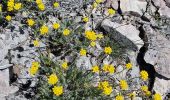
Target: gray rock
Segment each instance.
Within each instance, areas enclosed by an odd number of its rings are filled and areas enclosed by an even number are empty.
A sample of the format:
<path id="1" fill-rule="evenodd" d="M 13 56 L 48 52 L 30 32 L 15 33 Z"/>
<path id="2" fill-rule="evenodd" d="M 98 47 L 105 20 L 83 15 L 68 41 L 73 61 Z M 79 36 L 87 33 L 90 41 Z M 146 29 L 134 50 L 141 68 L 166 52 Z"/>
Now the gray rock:
<path id="1" fill-rule="evenodd" d="M 132 11 L 137 13 L 141 15 L 144 13 L 142 12 L 146 10 L 146 6 L 147 4 L 146 0 L 127 0 L 123 1 L 119 0 L 121 1 L 120 6 L 123 12 L 125 12 Z M 116 2 L 117 0 L 114 1 Z"/>
<path id="2" fill-rule="evenodd" d="M 152 0 L 155 5 L 155 6 L 159 7 L 159 12 L 161 16 L 166 15 L 164 16 L 170 17 L 170 8 L 168 7 L 169 5 L 170 0 L 169 2 L 169 0 Z M 165 3 L 165 1 L 166 1 L 166 2 Z"/>
<path id="3" fill-rule="evenodd" d="M 8 95 L 16 92 L 17 90 L 18 92 L 18 87 L 10 86 L 9 81 L 9 69 L 4 69 L 6 70 L 0 70 L 0 78 L 1 76 L 0 85 L 0 99 L 3 98 Z"/>
<path id="4" fill-rule="evenodd" d="M 154 30 L 148 26 L 144 27 L 147 28 L 147 32 L 150 32 L 146 35 L 148 35 L 150 46 L 149 44 L 149 49 L 146 54 L 145 56 L 145 60 L 149 63 L 152 63 L 150 64 L 155 65 L 155 68 L 157 72 L 165 76 L 170 78 L 170 52 L 169 53 L 170 47 L 170 41 L 162 35 L 161 36 L 161 32 L 160 34 L 159 31 Z"/>
<path id="5" fill-rule="evenodd" d="M 127 25 L 126 23 L 122 24 L 124 23 L 120 24 L 115 22 L 113 22 L 107 19 L 103 21 L 101 25 L 109 34 L 112 34 L 113 38 L 117 41 L 121 43 L 121 44 L 126 46 L 126 47 L 131 49 L 129 50 L 133 49 L 131 50 L 137 50 L 143 45 L 143 41 L 141 40 L 139 36 L 139 32 L 133 25 L 129 24 Z M 114 31 L 115 29 L 115 33 Z"/>

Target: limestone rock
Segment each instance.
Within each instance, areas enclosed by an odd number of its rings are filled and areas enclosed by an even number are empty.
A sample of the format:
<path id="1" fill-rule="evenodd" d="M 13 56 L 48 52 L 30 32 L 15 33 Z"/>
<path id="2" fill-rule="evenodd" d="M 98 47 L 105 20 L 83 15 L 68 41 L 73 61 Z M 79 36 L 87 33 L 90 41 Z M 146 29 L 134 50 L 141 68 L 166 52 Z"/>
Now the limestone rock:
<path id="1" fill-rule="evenodd" d="M 162 75 L 167 77 L 170 78 L 170 52 L 169 53 L 170 47 L 170 41 L 162 35 L 160 35 L 162 34 L 158 32 L 160 31 L 156 31 L 151 28 L 146 31 L 149 32 L 148 35 L 150 46 L 149 44 L 149 49 L 146 54 L 145 56 L 145 60 L 149 63 L 153 65 L 155 65 L 155 67 L 156 71 Z M 146 28 L 149 28 L 149 26 L 146 26 Z"/>
<path id="2" fill-rule="evenodd" d="M 6 97 L 4 96 L 8 96 L 8 95 L 16 92 L 17 90 L 18 92 L 18 88 L 13 86 L 10 86 L 9 81 L 10 81 L 9 78 L 10 77 L 9 74 L 9 69 L 3 69 L 5 70 L 0 70 L 0 76 L 1 80 L 0 81 L 0 99 Z"/>
<path id="3" fill-rule="evenodd" d="M 154 89 L 156 92 L 161 94 L 164 99 L 169 91 L 170 93 L 170 88 L 167 87 L 170 87 L 170 80 L 165 80 L 157 78 L 156 79 L 154 86 Z M 165 100 L 167 100 L 166 98 Z"/>
<path id="4" fill-rule="evenodd" d="M 109 34 L 113 34 L 113 38 L 119 42 L 123 42 L 121 43 L 127 46 L 127 47 L 129 46 L 135 49 L 132 50 L 137 50 L 143 45 L 143 41 L 141 40 L 139 36 L 139 32 L 133 25 L 129 24 L 128 25 L 126 24 L 121 24 L 114 22 L 111 21 L 107 19 L 103 21 L 101 25 Z M 116 32 L 111 31 L 113 30 L 116 30 Z"/>
<path id="5" fill-rule="evenodd" d="M 120 6 L 123 12 L 131 11 L 139 13 L 141 15 L 144 13 L 142 12 L 146 10 L 146 6 L 147 4 L 146 0 L 123 0 L 125 1 L 120 0 Z"/>
<path id="6" fill-rule="evenodd" d="M 152 0 L 155 5 L 155 6 L 159 7 L 159 12 L 161 16 L 165 15 L 164 16 L 170 17 L 170 8 L 169 9 L 170 5 L 169 5 L 170 2 L 169 0 Z M 166 2 L 165 2 L 166 1 Z M 169 7 L 168 7 L 169 6 Z"/>

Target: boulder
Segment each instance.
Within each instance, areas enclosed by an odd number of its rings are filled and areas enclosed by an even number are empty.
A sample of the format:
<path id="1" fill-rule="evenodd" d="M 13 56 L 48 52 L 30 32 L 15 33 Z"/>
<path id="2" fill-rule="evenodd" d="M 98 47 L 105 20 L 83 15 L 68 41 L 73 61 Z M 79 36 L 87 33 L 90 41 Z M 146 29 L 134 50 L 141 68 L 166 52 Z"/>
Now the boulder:
<path id="1" fill-rule="evenodd" d="M 136 27 L 130 24 L 122 24 L 115 22 L 110 21 L 112 20 L 106 19 L 101 23 L 101 27 L 105 29 L 105 32 L 106 30 L 108 34 L 112 34 L 113 38 L 121 44 L 125 46 L 131 50 L 134 50 L 135 51 L 140 49 L 141 46 L 142 48 L 143 42 L 139 36 L 139 32 L 136 28 Z"/>

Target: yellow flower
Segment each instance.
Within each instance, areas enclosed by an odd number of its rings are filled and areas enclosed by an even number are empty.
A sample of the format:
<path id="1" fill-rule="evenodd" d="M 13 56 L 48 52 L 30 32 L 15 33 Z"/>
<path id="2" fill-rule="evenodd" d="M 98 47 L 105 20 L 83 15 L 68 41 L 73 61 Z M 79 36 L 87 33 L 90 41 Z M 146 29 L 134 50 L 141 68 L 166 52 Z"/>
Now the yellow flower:
<path id="1" fill-rule="evenodd" d="M 7 11 L 13 11 L 13 7 L 9 7 L 8 6 Z"/>
<path id="2" fill-rule="evenodd" d="M 43 3 L 39 3 L 41 4 L 38 4 L 38 8 L 42 11 L 45 10 L 45 5 Z"/>
<path id="3" fill-rule="evenodd" d="M 49 30 L 47 26 L 43 25 L 40 29 L 40 34 L 43 35 L 47 34 Z"/>
<path id="4" fill-rule="evenodd" d="M 32 66 L 39 67 L 40 66 L 39 62 L 35 62 L 37 61 L 33 62 L 32 61 Z"/>
<path id="5" fill-rule="evenodd" d="M 109 65 L 108 68 L 108 72 L 111 74 L 115 72 L 115 67 L 113 65 Z"/>
<path id="6" fill-rule="evenodd" d="M 111 54 L 112 52 L 112 48 L 110 47 L 106 47 L 105 46 L 104 51 L 106 54 Z"/>
<path id="7" fill-rule="evenodd" d="M 109 65 L 108 64 L 104 64 L 103 68 L 102 69 L 106 72 L 108 72 L 108 69 Z"/>
<path id="8" fill-rule="evenodd" d="M 133 92 L 129 94 L 129 97 L 133 99 L 136 97 L 136 93 L 134 92 Z"/>
<path id="9" fill-rule="evenodd" d="M 102 0 L 96 0 L 96 3 L 100 3 L 104 1 Z"/>
<path id="10" fill-rule="evenodd" d="M 86 22 L 90 21 L 89 20 L 89 19 L 86 15 L 84 18 L 83 16 L 83 21 Z"/>
<path id="11" fill-rule="evenodd" d="M 10 1 L 8 1 L 7 4 L 7 10 L 9 11 L 13 11 L 14 7 L 14 1 L 12 0 Z"/>
<path id="12" fill-rule="evenodd" d="M 68 69 L 68 65 L 67 61 L 66 61 L 62 63 L 62 68 L 64 69 Z"/>
<path id="13" fill-rule="evenodd" d="M 132 68 L 132 64 L 131 63 L 127 63 L 126 66 L 127 69 L 131 69 Z"/>
<path id="14" fill-rule="evenodd" d="M 16 3 L 14 7 L 15 10 L 19 10 L 21 8 L 22 4 L 20 3 Z"/>
<path id="15" fill-rule="evenodd" d="M 141 90 L 144 92 L 147 92 L 148 90 L 148 86 L 144 85 L 146 86 L 141 86 Z"/>
<path id="16" fill-rule="evenodd" d="M 95 41 L 97 38 L 97 36 L 95 32 L 93 31 L 88 31 L 90 30 L 86 31 L 85 32 L 85 37 L 90 40 Z"/>
<path id="17" fill-rule="evenodd" d="M 58 29 L 60 26 L 60 24 L 58 23 L 54 23 L 53 26 L 54 29 Z"/>
<path id="18" fill-rule="evenodd" d="M 33 43 L 35 47 L 39 47 L 39 41 L 37 39 L 33 41 Z"/>
<path id="19" fill-rule="evenodd" d="M 115 99 L 116 100 L 124 100 L 124 97 L 121 95 L 117 95 Z"/>
<path id="20" fill-rule="evenodd" d="M 38 70 L 38 67 L 32 66 L 29 70 L 30 75 L 32 75 L 32 76 L 36 74 Z"/>
<path id="21" fill-rule="evenodd" d="M 56 2 L 52 5 L 56 8 L 60 6 L 58 2 Z"/>
<path id="22" fill-rule="evenodd" d="M 140 72 L 140 76 L 142 80 L 146 81 L 148 78 L 148 73 L 147 72 L 143 70 L 143 71 Z"/>
<path id="23" fill-rule="evenodd" d="M 94 2 L 92 6 L 94 7 L 92 8 L 96 8 L 98 4 L 95 2 Z"/>
<path id="24" fill-rule="evenodd" d="M 32 76 L 36 74 L 40 65 L 39 66 L 39 62 L 32 62 L 32 64 L 29 70 L 30 75 L 32 75 Z"/>
<path id="25" fill-rule="evenodd" d="M 87 51 L 85 49 L 81 49 L 80 52 L 81 57 L 82 56 L 86 56 Z"/>
<path id="26" fill-rule="evenodd" d="M 2 5 L 0 3 L 0 12 L 2 12 Z"/>
<path id="27" fill-rule="evenodd" d="M 58 81 L 58 76 L 57 78 L 56 74 L 51 74 L 48 79 L 48 83 L 53 85 L 57 83 Z"/>
<path id="28" fill-rule="evenodd" d="M 12 19 L 10 15 L 8 15 L 8 17 L 7 15 L 5 19 L 8 21 L 12 21 L 10 20 Z"/>
<path id="29" fill-rule="evenodd" d="M 106 95 L 110 95 L 111 94 L 113 90 L 111 86 L 107 87 L 106 86 L 103 90 L 103 93 Z"/>
<path id="30" fill-rule="evenodd" d="M 33 26 L 35 23 L 36 22 L 32 19 L 27 19 L 27 23 L 29 26 Z"/>
<path id="31" fill-rule="evenodd" d="M 38 4 L 41 4 L 42 2 L 42 0 L 36 0 L 37 5 Z"/>
<path id="32" fill-rule="evenodd" d="M 109 10 L 108 8 L 108 14 L 110 15 L 114 15 L 116 13 L 115 10 L 114 11 L 111 7 Z"/>
<path id="33" fill-rule="evenodd" d="M 93 41 L 89 44 L 93 47 L 96 46 L 96 42 Z"/>
<path id="34" fill-rule="evenodd" d="M 104 82 L 100 82 L 98 86 L 100 88 L 98 89 L 103 89 L 107 87 L 109 87 L 109 85 L 108 81 L 102 81 Z"/>
<path id="35" fill-rule="evenodd" d="M 145 92 L 146 96 L 151 96 L 151 92 L 149 91 L 147 91 Z"/>
<path id="36" fill-rule="evenodd" d="M 154 93 L 153 99 L 156 100 L 162 100 L 162 98 L 160 94 L 156 93 L 155 95 Z"/>
<path id="37" fill-rule="evenodd" d="M 104 37 L 103 34 L 97 34 L 97 38 L 102 39 Z"/>
<path id="38" fill-rule="evenodd" d="M 54 86 L 52 89 L 54 94 L 57 96 L 59 96 L 63 94 L 63 86 Z"/>
<path id="39" fill-rule="evenodd" d="M 70 34 L 70 30 L 68 29 L 64 29 L 63 34 L 64 36 L 68 36 Z"/>
<path id="40" fill-rule="evenodd" d="M 126 81 L 127 80 L 120 80 L 120 86 L 122 90 L 127 90 L 128 89 L 128 85 Z"/>
<path id="41" fill-rule="evenodd" d="M 7 4 L 8 7 L 14 7 L 14 1 L 8 1 Z"/>
<path id="42" fill-rule="evenodd" d="M 96 66 L 93 66 L 92 69 L 93 72 L 98 73 L 99 72 L 99 68 L 96 64 Z"/>

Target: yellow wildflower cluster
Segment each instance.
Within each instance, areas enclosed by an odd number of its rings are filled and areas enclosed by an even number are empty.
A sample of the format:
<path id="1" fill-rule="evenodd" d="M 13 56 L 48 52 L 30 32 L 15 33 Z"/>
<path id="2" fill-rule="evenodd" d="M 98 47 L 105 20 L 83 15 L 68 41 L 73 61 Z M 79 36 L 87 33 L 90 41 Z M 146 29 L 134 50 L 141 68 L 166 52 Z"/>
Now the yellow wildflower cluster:
<path id="1" fill-rule="evenodd" d="M 70 30 L 68 29 L 64 29 L 63 34 L 64 36 L 68 36 L 70 34 Z"/>
<path id="2" fill-rule="evenodd" d="M 4 18 L 8 21 L 11 21 L 12 17 L 9 15 L 8 15 Z"/>
<path id="3" fill-rule="evenodd" d="M 129 97 L 133 100 L 136 96 L 136 94 L 137 93 L 133 92 L 129 94 Z"/>
<path id="4" fill-rule="evenodd" d="M 85 49 L 81 49 L 80 52 L 81 57 L 82 56 L 86 56 L 87 51 Z"/>
<path id="5" fill-rule="evenodd" d="M 38 7 L 41 11 L 44 11 L 45 10 L 45 6 L 42 1 L 43 0 L 36 0 L 36 3 Z"/>
<path id="6" fill-rule="evenodd" d="M 148 78 L 148 73 L 147 72 L 143 70 L 143 71 L 140 72 L 140 76 L 142 80 L 146 81 Z"/>
<path id="7" fill-rule="evenodd" d="M 45 25 L 43 25 L 40 29 L 40 34 L 43 35 L 47 34 L 49 30 L 47 26 Z"/>
<path id="8" fill-rule="evenodd" d="M 54 86 L 52 89 L 54 94 L 57 96 L 59 96 L 63 94 L 63 86 Z"/>
<path id="9" fill-rule="evenodd" d="M 33 43 L 35 47 L 39 47 L 40 43 L 39 45 L 39 40 L 37 39 L 33 41 Z"/>
<path id="10" fill-rule="evenodd" d="M 101 34 L 97 34 L 97 38 L 100 39 L 102 39 L 104 37 L 103 34 L 99 33 Z"/>
<path id="11" fill-rule="evenodd" d="M 155 95 L 154 93 L 153 99 L 156 100 L 162 100 L 162 98 L 160 94 L 156 93 Z"/>
<path id="12" fill-rule="evenodd" d="M 56 74 L 51 74 L 48 79 L 48 83 L 53 85 L 57 83 L 58 82 L 58 78 Z"/>
<path id="13" fill-rule="evenodd" d="M 104 64 L 103 68 L 102 68 L 104 72 L 109 72 L 111 74 L 115 72 L 115 67 L 112 65 Z"/>
<path id="14" fill-rule="evenodd" d="M 60 26 L 60 24 L 58 23 L 54 23 L 53 26 L 54 29 L 58 29 Z"/>
<path id="15" fill-rule="evenodd" d="M 13 11 L 15 8 L 15 10 L 19 10 L 22 6 L 22 4 L 20 3 L 15 3 L 14 0 L 8 0 L 7 5 L 7 10 L 9 11 Z"/>
<path id="16" fill-rule="evenodd" d="M 32 62 L 32 65 L 30 69 L 29 70 L 30 75 L 32 75 L 32 76 L 36 74 L 40 66 L 39 62 Z"/>
<path id="17" fill-rule="evenodd" d="M 113 15 L 117 12 L 111 8 L 109 10 L 108 8 L 108 13 L 109 15 Z"/>
<path id="18" fill-rule="evenodd" d="M 20 3 L 16 3 L 14 7 L 15 10 L 19 10 L 22 6 L 22 4 Z"/>
<path id="19" fill-rule="evenodd" d="M 132 64 L 131 63 L 127 63 L 126 66 L 127 69 L 131 69 L 132 68 Z"/>
<path id="20" fill-rule="evenodd" d="M 115 99 L 116 100 L 124 100 L 124 97 L 121 95 L 117 95 Z"/>
<path id="21" fill-rule="evenodd" d="M 57 96 L 59 96 L 63 94 L 63 86 L 54 86 L 52 89 L 53 93 Z M 48 83 L 51 85 L 55 85 L 58 81 L 59 80 L 56 74 L 51 74 L 48 79 Z"/>
<path id="22" fill-rule="evenodd" d="M 148 86 L 144 85 L 145 86 L 141 86 L 141 90 L 143 91 L 146 96 L 150 96 L 151 94 L 152 93 L 148 90 Z"/>
<path id="23" fill-rule="evenodd" d="M 101 70 L 99 70 L 99 66 L 95 65 L 97 66 L 93 66 L 92 69 L 93 72 L 97 73 Z"/>
<path id="24" fill-rule="evenodd" d="M 60 6 L 58 2 L 54 2 L 53 6 L 56 8 L 58 8 Z"/>
<path id="25" fill-rule="evenodd" d="M 112 52 L 112 48 L 110 47 L 106 47 L 105 46 L 104 51 L 106 54 L 111 54 Z"/>
<path id="26" fill-rule="evenodd" d="M 145 86 L 141 86 L 141 90 L 146 92 L 147 90 L 148 92 L 148 86 L 144 85 Z"/>
<path id="27" fill-rule="evenodd" d="M 84 18 L 83 16 L 83 21 L 86 22 L 90 21 L 89 20 L 89 19 L 86 15 Z"/>
<path id="28" fill-rule="evenodd" d="M 27 19 L 27 23 L 29 26 L 33 26 L 35 23 L 36 22 L 32 19 Z"/>
<path id="29" fill-rule="evenodd" d="M 85 37 L 90 40 L 92 41 L 96 41 L 97 40 L 97 36 L 95 32 L 93 31 L 87 30 L 89 31 L 85 31 Z"/>
<path id="30" fill-rule="evenodd" d="M 62 66 L 62 68 L 66 70 L 67 68 L 68 70 L 68 62 L 66 61 L 64 62 L 63 62 L 61 66 Z"/>
<path id="31" fill-rule="evenodd" d="M 100 90 L 101 88 L 103 90 L 103 94 L 108 95 L 110 95 L 111 94 L 113 90 L 111 86 L 109 85 L 108 81 L 103 81 L 105 82 L 100 82 L 98 86 Z"/>
<path id="32" fill-rule="evenodd" d="M 92 41 L 90 44 L 91 47 L 92 45 L 92 47 L 96 46 L 96 42 Z"/>
<path id="33" fill-rule="evenodd" d="M 128 85 L 126 81 L 127 80 L 120 80 L 120 81 L 119 85 L 120 83 L 120 88 L 123 90 L 127 90 L 128 89 Z"/>

